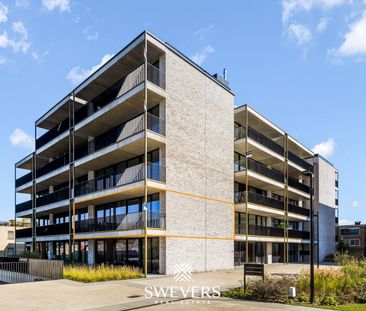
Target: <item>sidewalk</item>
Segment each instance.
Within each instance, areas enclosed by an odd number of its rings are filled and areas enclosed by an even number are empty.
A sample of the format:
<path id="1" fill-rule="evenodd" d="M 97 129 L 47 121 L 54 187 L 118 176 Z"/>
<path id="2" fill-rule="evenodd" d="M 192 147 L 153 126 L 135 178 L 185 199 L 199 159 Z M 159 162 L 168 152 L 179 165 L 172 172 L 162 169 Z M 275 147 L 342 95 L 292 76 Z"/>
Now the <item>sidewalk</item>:
<path id="1" fill-rule="evenodd" d="M 243 277 L 243 268 L 237 268 L 232 270 L 202 273 L 194 273 L 191 281 L 178 283 L 174 281 L 172 276 L 152 276 L 146 279 L 142 279 L 93 283 L 86 284 L 67 280 L 48 281 L 18 284 L 1 285 L 0 292 L 1 310 L 34 311 L 56 311 L 60 310 L 69 311 L 94 310 L 103 311 L 119 311 L 154 304 L 154 298 L 149 299 L 145 297 L 145 286 L 160 286 L 164 287 L 173 286 L 182 286 L 186 288 L 190 286 L 220 286 L 221 291 L 232 287 L 241 286 Z M 266 266 L 267 273 L 277 273 L 296 274 L 307 268 L 307 266 L 298 264 L 292 264 L 284 266 L 283 264 L 275 264 Z M 171 305 L 153 307 L 163 310 L 173 310 Z"/>

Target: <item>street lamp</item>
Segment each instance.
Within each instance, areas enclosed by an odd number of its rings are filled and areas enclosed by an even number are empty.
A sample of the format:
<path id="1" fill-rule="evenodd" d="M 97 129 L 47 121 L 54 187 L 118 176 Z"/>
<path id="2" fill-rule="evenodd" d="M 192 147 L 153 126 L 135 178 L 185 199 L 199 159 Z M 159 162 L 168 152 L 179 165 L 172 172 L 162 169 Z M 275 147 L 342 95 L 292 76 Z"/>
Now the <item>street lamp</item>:
<path id="1" fill-rule="evenodd" d="M 310 178 L 310 303 L 313 304 L 314 302 L 314 254 L 313 250 L 314 246 L 313 222 L 314 213 L 313 212 L 313 172 L 309 170 L 308 170 L 301 173 L 305 176 L 309 176 Z"/>

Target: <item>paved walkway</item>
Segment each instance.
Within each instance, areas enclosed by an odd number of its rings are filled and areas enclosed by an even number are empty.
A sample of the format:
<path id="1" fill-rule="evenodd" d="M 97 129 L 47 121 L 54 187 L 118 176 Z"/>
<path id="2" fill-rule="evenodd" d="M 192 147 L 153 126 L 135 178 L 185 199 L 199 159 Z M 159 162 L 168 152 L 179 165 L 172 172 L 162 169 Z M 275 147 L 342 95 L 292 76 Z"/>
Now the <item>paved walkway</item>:
<path id="1" fill-rule="evenodd" d="M 219 286 L 223 290 L 242 285 L 243 269 L 238 267 L 237 269 L 232 270 L 193 274 L 192 280 L 188 282 L 175 282 L 172 276 L 153 276 L 146 279 L 142 279 L 93 283 L 87 284 L 66 280 L 48 281 L 18 284 L 1 285 L 0 292 L 1 310 L 33 311 L 62 311 L 86 311 L 120 311 L 154 304 L 156 298 L 145 298 L 145 287 L 150 285 L 165 288 L 171 286 L 182 286 L 186 288 L 194 286 Z M 307 268 L 305 265 L 293 264 L 288 265 L 276 264 L 266 266 L 266 272 L 276 274 L 280 273 L 291 274 L 296 274 Z M 154 306 L 152 310 L 177 310 L 171 305 Z M 237 304 L 236 301 L 224 303 L 234 310 L 245 307 Z M 213 306 L 214 310 L 220 310 L 221 306 L 219 302 L 215 302 Z M 257 310 L 255 309 L 247 309 L 253 304 L 249 302 L 244 302 L 246 310 Z M 197 305 L 193 305 L 192 308 L 201 308 Z M 282 310 L 285 306 L 281 305 Z M 268 307 L 270 304 L 264 304 Z"/>

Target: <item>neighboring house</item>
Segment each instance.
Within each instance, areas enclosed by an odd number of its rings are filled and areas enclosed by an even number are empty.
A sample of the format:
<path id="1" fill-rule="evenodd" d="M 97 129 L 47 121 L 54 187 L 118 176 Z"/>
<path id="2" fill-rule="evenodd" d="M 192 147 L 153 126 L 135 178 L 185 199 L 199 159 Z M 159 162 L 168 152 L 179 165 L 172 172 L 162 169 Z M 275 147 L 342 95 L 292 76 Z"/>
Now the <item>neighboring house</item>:
<path id="1" fill-rule="evenodd" d="M 343 242 L 347 248 L 347 252 L 351 255 L 358 256 L 366 256 L 366 224 L 361 224 L 361 222 L 355 222 L 355 225 L 341 225 L 337 226 L 337 237 L 338 243 Z"/>
<path id="2" fill-rule="evenodd" d="M 15 229 L 14 224 L 11 223 L 13 222 L 6 222 L 2 221 L 4 222 L 0 222 L 0 256 L 15 256 L 16 253 L 19 254 L 24 251 L 24 243 L 20 242 L 18 242 L 16 248 L 15 245 Z"/>
<path id="3" fill-rule="evenodd" d="M 32 227 L 17 231 L 17 239 L 48 258 L 61 258 L 89 264 L 107 263 L 132 265 L 143 267 L 147 260 L 147 272 L 171 274 L 175 264 L 191 264 L 194 271 L 229 269 L 243 262 L 300 262 L 309 260 L 309 227 L 310 177 L 305 173 L 313 170 L 314 153 L 284 131 L 247 105 L 234 108 L 234 95 L 224 77 L 211 75 L 177 50 L 149 33 L 143 32 L 109 61 L 35 122 L 36 133 L 43 129 L 43 134 L 36 137 L 35 151 L 17 163 L 15 167 L 29 172 L 16 179 L 16 193 L 29 194 L 29 200 L 16 204 L 16 217 L 33 219 Z M 329 224 L 334 224 L 334 216 L 330 215 Z M 315 172 L 315 180 L 320 176 Z"/>

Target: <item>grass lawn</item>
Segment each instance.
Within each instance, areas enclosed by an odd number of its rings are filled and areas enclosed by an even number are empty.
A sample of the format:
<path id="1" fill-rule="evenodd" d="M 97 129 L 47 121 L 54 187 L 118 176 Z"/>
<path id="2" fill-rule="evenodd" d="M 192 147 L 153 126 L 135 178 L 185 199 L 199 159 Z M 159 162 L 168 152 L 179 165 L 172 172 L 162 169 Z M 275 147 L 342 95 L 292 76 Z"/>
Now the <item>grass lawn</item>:
<path id="1" fill-rule="evenodd" d="M 64 278 L 70 280 L 88 283 L 106 281 L 117 280 L 134 279 L 144 277 L 140 269 L 132 267 L 124 266 L 118 266 L 114 267 L 101 265 L 101 266 L 92 267 L 86 266 L 64 266 Z"/>
<path id="2" fill-rule="evenodd" d="M 366 311 L 366 304 L 354 304 L 350 305 L 345 305 L 335 306 L 329 307 L 331 306 L 321 306 L 321 308 L 326 309 L 334 310 L 349 311 Z"/>

